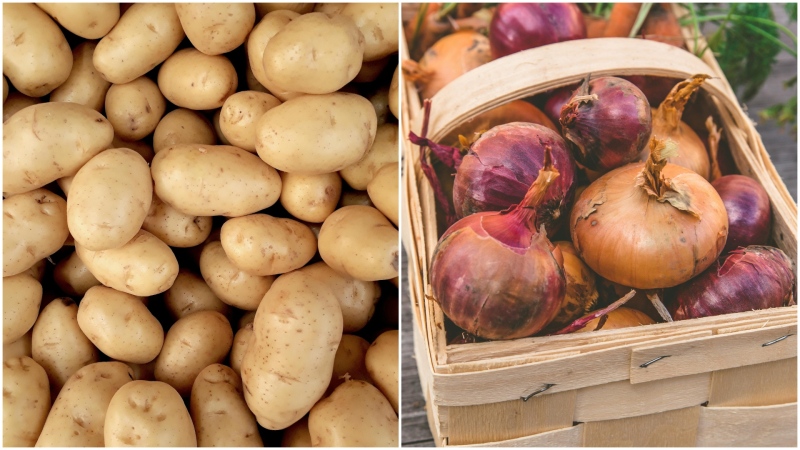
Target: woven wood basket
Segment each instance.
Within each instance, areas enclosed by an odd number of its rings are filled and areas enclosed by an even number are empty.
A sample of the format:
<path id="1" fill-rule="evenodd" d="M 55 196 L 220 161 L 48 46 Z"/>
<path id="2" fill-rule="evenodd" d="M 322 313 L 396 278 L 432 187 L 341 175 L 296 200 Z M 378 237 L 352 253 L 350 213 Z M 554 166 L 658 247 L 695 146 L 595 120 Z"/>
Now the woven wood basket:
<path id="1" fill-rule="evenodd" d="M 450 346 L 446 344 L 443 312 L 433 298 L 428 282 L 430 259 L 437 242 L 436 205 L 430 185 L 419 168 L 419 148 L 407 140 L 409 131 L 420 132 L 422 111 L 414 84 L 405 82 L 403 97 L 404 170 L 403 177 L 403 240 L 409 256 L 408 267 L 414 326 L 415 353 L 431 429 L 437 446 L 797 446 L 797 306 L 599 332 Z M 689 52 L 656 42 L 635 39 L 609 38 L 565 42 L 522 52 L 488 63 L 453 81 L 434 97 L 428 136 L 436 141 L 466 119 L 505 103 L 580 81 L 587 75 L 651 75 L 685 78 L 702 72 L 716 77 L 705 82 L 701 96 L 722 129 L 739 172 L 755 179 L 767 190 L 773 206 L 773 243 L 797 261 L 797 207 L 773 166 L 755 128 L 743 111 L 710 51 L 701 60 Z M 688 44 L 703 45 L 692 38 Z"/>

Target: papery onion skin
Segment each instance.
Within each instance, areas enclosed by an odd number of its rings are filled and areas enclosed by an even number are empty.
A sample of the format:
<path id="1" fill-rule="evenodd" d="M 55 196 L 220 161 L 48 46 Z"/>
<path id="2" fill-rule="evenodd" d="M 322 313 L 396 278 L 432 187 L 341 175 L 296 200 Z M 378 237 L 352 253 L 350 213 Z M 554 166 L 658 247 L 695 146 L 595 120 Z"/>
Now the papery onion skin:
<path id="1" fill-rule="evenodd" d="M 576 4 L 564 3 L 506 3 L 498 5 L 489 27 L 489 34 L 492 56 L 496 59 L 524 50 L 564 41 L 586 38 L 586 29 L 582 13 Z"/>
<path id="2" fill-rule="evenodd" d="M 557 315 L 551 322 L 549 327 L 562 328 L 592 309 L 596 304 L 599 297 L 594 273 L 583 263 L 571 242 L 565 241 L 553 242 L 561 251 L 564 261 L 564 268 L 566 280 L 566 291 L 564 299 Z"/>
<path id="3" fill-rule="evenodd" d="M 680 150 L 677 156 L 670 158 L 670 162 L 677 165 L 691 170 L 708 180 L 710 177 L 710 168 L 711 164 L 706 146 L 704 142 L 694 130 L 685 122 L 681 121 L 677 130 L 671 134 L 654 134 L 660 138 L 669 138 L 676 142 Z M 650 153 L 645 149 L 640 155 L 638 161 L 645 161 Z M 656 115 L 656 110 L 652 109 L 652 114 Z"/>
<path id="4" fill-rule="evenodd" d="M 607 314 L 607 318 L 600 330 L 607 330 L 631 327 L 652 324 L 656 323 L 648 315 L 636 309 L 624 307 L 621 307 Z M 582 329 L 575 331 L 575 333 L 579 333 L 595 331 L 602 318 L 596 318 L 591 321 Z"/>
<path id="5" fill-rule="evenodd" d="M 729 231 L 726 246 L 722 253 L 727 253 L 740 247 L 746 247 L 752 245 L 763 245 L 767 243 L 770 235 L 772 222 L 770 200 L 764 188 L 756 181 L 751 178 L 741 175 L 727 175 L 717 179 L 712 184 L 719 194 L 725 206 L 728 215 L 729 225 Z"/>
<path id="6" fill-rule="evenodd" d="M 568 207 L 572 200 L 575 186 L 576 168 L 563 140 L 557 133 L 543 126 L 527 123 L 511 123 L 492 128 L 476 141 L 462 161 L 456 176 L 453 188 L 453 199 L 457 216 L 464 217 L 478 212 L 491 211 L 501 211 L 521 201 L 542 167 L 545 146 L 551 147 L 554 166 L 560 174 L 548 191 L 543 204 L 537 210 L 539 223 L 545 225 L 549 237 L 553 236 L 568 213 Z"/>
<path id="7" fill-rule="evenodd" d="M 539 124 L 558 132 L 559 130 L 556 126 L 544 112 L 535 106 L 523 100 L 516 100 L 497 107 L 476 116 L 463 122 L 438 142 L 450 146 L 459 146 L 459 136 L 463 136 L 471 142 L 476 140 L 476 133 L 483 133 L 497 126 L 515 122 L 525 122 Z"/>
<path id="8" fill-rule="evenodd" d="M 688 282 L 670 291 L 668 295 L 668 308 L 674 320 L 680 320 L 785 306 L 794 295 L 795 279 L 791 261 L 783 251 L 774 247 L 758 246 L 749 247 L 732 251 L 723 262 L 712 266 L 702 274 Z"/>
<path id="9" fill-rule="evenodd" d="M 550 94 L 542 109 L 549 119 L 553 121 L 559 127 L 557 131 L 560 131 L 560 124 L 559 122 L 562 108 L 570 99 L 575 91 L 579 86 L 579 84 L 575 84 L 557 89 Z"/>

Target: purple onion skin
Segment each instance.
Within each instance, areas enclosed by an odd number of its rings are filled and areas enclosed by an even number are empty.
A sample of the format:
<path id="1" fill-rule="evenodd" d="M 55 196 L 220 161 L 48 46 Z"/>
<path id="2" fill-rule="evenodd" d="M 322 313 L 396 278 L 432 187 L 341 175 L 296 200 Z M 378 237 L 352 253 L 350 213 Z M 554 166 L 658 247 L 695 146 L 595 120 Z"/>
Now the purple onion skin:
<path id="1" fill-rule="evenodd" d="M 493 58 L 495 59 L 525 50 L 564 41 L 586 38 L 586 30 L 584 20 L 580 10 L 576 4 L 562 3 L 506 3 L 498 5 L 489 27 L 489 38 Z"/>
<path id="2" fill-rule="evenodd" d="M 580 87 L 562 110 L 560 120 L 562 132 L 575 160 L 588 169 L 604 173 L 637 160 L 639 155 L 651 136 L 652 128 L 652 115 L 650 105 L 641 90 L 628 81 L 614 77 L 601 77 L 590 80 L 588 87 L 588 95 L 597 95 L 597 100 L 573 101 L 577 95 L 583 95 Z"/>
<path id="3" fill-rule="evenodd" d="M 728 214 L 729 224 L 729 232 L 723 254 L 727 253 L 740 247 L 766 244 L 769 238 L 772 224 L 771 217 L 771 208 L 769 198 L 765 190 L 757 181 L 742 175 L 728 175 L 719 178 L 712 183 L 722 200 Z"/>
<path id="4" fill-rule="evenodd" d="M 758 246 L 749 247 L 731 252 L 722 264 L 717 263 L 690 281 L 673 289 L 669 296 L 668 309 L 674 320 L 680 320 L 785 306 L 792 297 L 795 284 L 791 261 L 783 251 L 774 247 Z"/>
<path id="5" fill-rule="evenodd" d="M 548 190 L 544 201 L 537 210 L 537 223 L 545 225 L 548 236 L 553 236 L 558 230 L 569 211 L 576 185 L 576 167 L 563 139 L 555 132 L 543 126 L 529 123 L 516 122 L 495 127 L 482 135 L 463 159 L 456 175 L 453 191 L 453 198 L 457 217 L 465 217 L 479 212 L 492 211 L 501 211 L 519 203 L 535 180 L 543 164 L 545 145 L 550 145 L 554 166 L 561 173 Z"/>
<path id="6" fill-rule="evenodd" d="M 633 75 L 634 76 L 622 76 L 620 77 L 632 83 L 644 93 L 649 103 L 652 107 L 656 108 L 664 101 L 671 90 L 674 86 L 684 80 L 680 79 L 666 77 Z"/>
<path id="7" fill-rule="evenodd" d="M 579 85 L 572 85 L 557 89 L 551 93 L 543 107 L 542 110 L 560 129 L 560 125 L 559 121 L 562 108 L 569 100 Z"/>

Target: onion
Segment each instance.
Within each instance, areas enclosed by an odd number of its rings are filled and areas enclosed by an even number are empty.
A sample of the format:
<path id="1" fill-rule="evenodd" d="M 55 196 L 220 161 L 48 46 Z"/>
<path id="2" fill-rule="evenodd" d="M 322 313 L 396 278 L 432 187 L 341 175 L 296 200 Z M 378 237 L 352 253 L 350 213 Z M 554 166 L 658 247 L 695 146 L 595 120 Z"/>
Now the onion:
<path id="1" fill-rule="evenodd" d="M 588 169 L 604 172 L 636 160 L 649 139 L 652 129 L 650 105 L 642 92 L 633 84 L 620 78 L 612 77 L 602 77 L 591 80 L 587 78 L 562 109 L 560 119 L 563 134 L 577 162 Z"/>
<path id="2" fill-rule="evenodd" d="M 565 278 L 561 251 L 548 240 L 544 231 L 538 231 L 539 225 L 536 212 L 559 173 L 553 166 L 551 152 L 547 148 L 543 167 L 521 203 L 503 212 L 484 212 L 465 217 L 450 227 L 440 239 L 433 255 L 431 269 L 431 285 L 434 296 L 447 316 L 458 326 L 468 332 L 487 339 L 513 339 L 532 335 L 544 328 L 557 314 L 565 294 Z"/>
<path id="3" fill-rule="evenodd" d="M 722 264 L 713 266 L 696 278 L 670 292 L 668 298 L 669 310 L 674 320 L 679 320 L 778 307 L 788 304 L 793 298 L 795 282 L 791 261 L 784 252 L 777 248 L 761 246 L 750 246 L 743 249 L 732 251 Z"/>
<path id="4" fill-rule="evenodd" d="M 742 175 L 727 175 L 717 179 L 712 184 L 719 194 L 725 206 L 729 222 L 729 232 L 726 245 L 722 253 L 726 253 L 741 247 L 766 244 L 769 238 L 771 229 L 771 209 L 769 197 L 763 187 L 753 179 Z"/>
<path id="5" fill-rule="evenodd" d="M 439 142 L 449 146 L 457 146 L 464 143 L 458 136 L 464 136 L 467 140 L 466 144 L 471 144 L 482 134 L 496 126 L 516 122 L 527 122 L 542 125 L 555 131 L 559 131 L 550 119 L 537 107 L 523 100 L 517 100 L 497 107 L 476 116 L 460 124 Z"/>
<path id="6" fill-rule="evenodd" d="M 599 297 L 594 274 L 581 260 L 572 243 L 565 241 L 559 241 L 554 244 L 560 249 L 563 256 L 566 282 L 566 293 L 557 315 L 549 325 L 560 328 L 579 318 L 595 306 Z"/>
<path id="7" fill-rule="evenodd" d="M 674 86 L 682 80 L 668 77 L 631 75 L 633 76 L 622 76 L 620 77 L 632 83 L 644 93 L 650 105 L 659 105 L 663 102 Z"/>
<path id="8" fill-rule="evenodd" d="M 549 119 L 556 123 L 560 130 L 560 123 L 559 123 L 562 107 L 570 100 L 575 90 L 581 85 L 578 84 L 567 86 L 557 89 L 550 93 L 542 109 Z"/>
<path id="9" fill-rule="evenodd" d="M 665 161 L 676 152 L 674 144 L 668 145 L 654 137 L 651 141 L 651 155 L 646 163 L 632 163 L 609 172 L 591 184 L 576 201 L 570 220 L 572 241 L 585 263 L 600 276 L 616 283 L 639 289 L 655 289 L 676 286 L 699 274 L 713 263 L 724 248 L 727 236 L 728 220 L 724 204 L 710 183 L 692 171 Z"/>
<path id="10" fill-rule="evenodd" d="M 560 175 L 547 192 L 542 203 L 537 209 L 537 221 L 546 228 L 549 237 L 559 229 L 562 216 L 566 217 L 573 196 L 576 170 L 571 157 L 562 138 L 552 130 L 540 125 L 516 122 L 495 127 L 481 136 L 471 147 L 458 168 L 453 189 L 453 201 L 456 213 L 460 218 L 482 211 L 501 211 L 522 201 L 541 168 L 546 148 L 550 148 L 554 165 Z"/>
<path id="11" fill-rule="evenodd" d="M 576 4 L 561 3 L 507 3 L 498 5 L 489 29 L 489 39 L 491 43 L 491 52 L 494 59 L 525 50 L 564 41 L 586 38 L 586 29 L 583 17 L 579 8 Z"/>
<path id="12" fill-rule="evenodd" d="M 648 315 L 636 309 L 624 307 L 621 307 L 603 316 L 594 319 L 587 323 L 585 327 L 575 331 L 577 333 L 605 330 L 624 328 L 652 324 L 656 323 Z"/>

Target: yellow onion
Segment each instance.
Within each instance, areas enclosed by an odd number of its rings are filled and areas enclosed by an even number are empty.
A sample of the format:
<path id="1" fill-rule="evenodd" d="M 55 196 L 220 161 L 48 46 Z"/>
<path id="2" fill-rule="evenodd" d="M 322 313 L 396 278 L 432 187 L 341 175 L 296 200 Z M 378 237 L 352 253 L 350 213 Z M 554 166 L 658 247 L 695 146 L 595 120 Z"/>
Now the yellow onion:
<path id="1" fill-rule="evenodd" d="M 563 327 L 591 310 L 596 304 L 599 296 L 595 280 L 595 275 L 580 258 L 571 242 L 565 241 L 553 242 L 561 251 L 564 261 L 564 269 L 566 281 L 566 293 L 560 310 L 549 326 Z"/>
<path id="2" fill-rule="evenodd" d="M 614 282 L 637 289 L 656 289 L 676 286 L 699 274 L 715 261 L 725 246 L 728 230 L 728 217 L 722 200 L 710 183 L 694 172 L 666 161 L 678 151 L 675 146 L 653 137 L 650 142 L 651 155 L 646 163 L 632 163 L 609 172 L 591 184 L 576 201 L 570 219 L 572 241 L 584 262 L 600 276 Z"/>
<path id="3" fill-rule="evenodd" d="M 605 315 L 594 319 L 587 323 L 585 327 L 574 332 L 577 333 L 624 328 L 652 324 L 656 323 L 648 315 L 636 309 L 624 307 L 620 307 Z"/>

